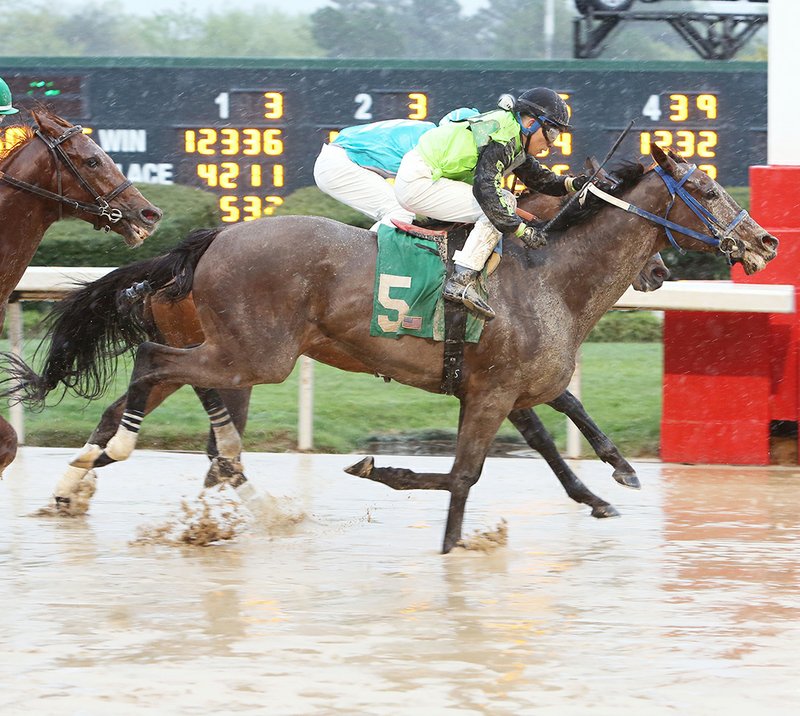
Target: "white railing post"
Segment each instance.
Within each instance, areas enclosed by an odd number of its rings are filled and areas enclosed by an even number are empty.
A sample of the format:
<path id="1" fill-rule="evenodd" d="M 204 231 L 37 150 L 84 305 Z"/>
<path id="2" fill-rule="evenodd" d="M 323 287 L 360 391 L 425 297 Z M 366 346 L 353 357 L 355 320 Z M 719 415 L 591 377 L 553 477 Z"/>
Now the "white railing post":
<path id="1" fill-rule="evenodd" d="M 299 360 L 299 395 L 298 418 L 298 450 L 313 450 L 313 383 L 314 363 L 312 359 L 306 356 L 301 356 Z"/>
<path id="2" fill-rule="evenodd" d="M 12 354 L 19 357 L 22 357 L 23 329 L 23 324 L 21 302 L 17 301 L 8 304 L 9 336 Z M 25 442 L 24 410 L 22 403 L 13 403 L 9 409 L 9 421 L 17 435 L 18 444 L 22 446 Z"/>
<path id="3" fill-rule="evenodd" d="M 566 422 L 566 449 L 567 457 L 571 459 L 577 459 L 581 457 L 581 434 L 579 430 L 571 420 L 567 417 Z M 569 384 L 568 389 L 579 401 L 581 397 L 581 368 L 582 354 L 581 347 L 579 347 L 576 354 L 576 359 L 575 370 Z"/>

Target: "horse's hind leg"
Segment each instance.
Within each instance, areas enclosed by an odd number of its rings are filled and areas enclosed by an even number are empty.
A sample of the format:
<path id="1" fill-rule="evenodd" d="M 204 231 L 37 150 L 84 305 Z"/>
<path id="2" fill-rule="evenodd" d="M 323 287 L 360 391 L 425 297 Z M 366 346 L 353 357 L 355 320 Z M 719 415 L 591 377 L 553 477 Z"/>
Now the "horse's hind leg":
<path id="1" fill-rule="evenodd" d="M 462 401 L 455 461 L 449 473 L 418 473 L 408 469 L 387 467 L 375 467 L 373 458 L 369 457 L 346 469 L 348 473 L 380 482 L 398 490 L 415 489 L 429 489 L 446 490 L 451 493 L 442 551 L 447 554 L 457 545 L 461 538 L 464 512 L 470 489 L 478 481 L 493 438 L 512 406 L 497 399 L 478 401 L 473 398 L 470 402 Z"/>
<path id="2" fill-rule="evenodd" d="M 246 482 L 241 461 L 241 434 L 219 391 L 212 389 L 203 389 L 194 387 L 195 390 L 209 417 L 211 435 L 209 439 L 209 445 L 213 441 L 214 454 L 209 453 L 212 463 L 205 480 L 204 487 L 212 487 L 222 482 L 227 483 L 235 488 L 239 488 Z"/>
<path id="3" fill-rule="evenodd" d="M 609 437 L 604 434 L 588 414 L 580 401 L 568 391 L 564 391 L 561 395 L 548 403 L 551 407 L 567 416 L 579 429 L 586 438 L 600 459 L 614 467 L 613 477 L 620 484 L 635 489 L 639 489 L 641 485 L 634 469 L 622 455 Z"/>
<path id="4" fill-rule="evenodd" d="M 246 425 L 252 388 L 245 388 L 241 389 L 235 389 L 219 390 L 219 395 L 228 410 L 234 425 L 241 436 L 243 436 Z M 209 427 L 209 431 L 206 448 L 207 455 L 211 461 L 219 454 L 216 443 L 213 427 Z"/>
<path id="5" fill-rule="evenodd" d="M 579 503 L 585 504 L 591 507 L 593 516 L 599 518 L 618 516 L 618 511 L 611 505 L 590 491 L 570 468 L 560 455 L 554 442 L 544 425 L 532 409 L 513 410 L 508 416 L 509 420 L 523 436 L 530 447 L 539 452 L 546 461 L 564 488 L 570 498 Z"/>

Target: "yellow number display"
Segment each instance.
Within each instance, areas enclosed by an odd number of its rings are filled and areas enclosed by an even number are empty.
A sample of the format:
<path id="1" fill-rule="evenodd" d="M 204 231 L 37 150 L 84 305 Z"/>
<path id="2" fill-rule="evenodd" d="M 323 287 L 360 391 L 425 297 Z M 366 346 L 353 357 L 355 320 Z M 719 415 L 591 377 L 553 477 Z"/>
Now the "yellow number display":
<path id="1" fill-rule="evenodd" d="M 559 95 L 565 102 L 567 106 L 568 114 L 568 118 L 571 118 L 572 114 L 572 111 L 570 103 L 569 104 L 570 94 L 561 92 L 560 91 Z"/>
<path id="2" fill-rule="evenodd" d="M 669 107 L 670 111 L 669 120 L 673 122 L 683 122 L 689 119 L 690 113 L 698 120 L 716 120 L 718 116 L 718 103 L 716 95 L 709 93 L 701 93 L 694 96 L 681 93 L 673 93 L 669 95 L 670 102 Z M 695 108 L 699 111 L 699 115 L 695 112 Z M 693 102 L 690 100 L 693 96 Z"/>
<path id="3" fill-rule="evenodd" d="M 572 154 L 572 133 L 568 132 L 562 132 L 557 139 L 553 142 L 553 146 L 559 149 L 563 156 L 568 156 Z"/>
<path id="4" fill-rule="evenodd" d="M 680 122 L 684 121 L 688 118 L 689 114 L 688 110 L 689 106 L 689 99 L 687 95 L 683 94 L 670 94 L 670 98 L 671 102 L 669 106 L 671 112 L 669 119 L 674 122 Z"/>
<path id="5" fill-rule="evenodd" d="M 707 119 L 717 119 L 717 99 L 716 95 L 710 94 L 699 94 L 696 99 L 696 104 L 698 109 L 705 114 Z"/>
<path id="6" fill-rule="evenodd" d="M 272 91 L 264 92 L 264 101 L 263 106 L 264 110 L 263 117 L 267 119 L 279 119 L 283 117 L 284 113 L 284 100 L 282 92 Z"/>
<path id="7" fill-rule="evenodd" d="M 240 221 L 251 221 L 265 216 L 272 215 L 277 207 L 284 203 L 283 197 L 272 195 L 265 196 L 247 195 L 240 197 L 233 195 L 224 195 L 220 197 L 219 204 L 221 212 L 221 221 L 228 223 L 234 223 Z"/>
<path id="8" fill-rule="evenodd" d="M 673 147 L 683 157 L 692 157 L 697 156 L 705 158 L 716 157 L 716 149 L 718 142 L 718 135 L 716 131 L 710 130 L 677 130 L 673 133 L 667 130 L 656 130 L 652 132 L 640 132 L 640 152 L 645 155 L 651 153 L 652 145 L 656 144 L 662 148 Z"/>
<path id="9" fill-rule="evenodd" d="M 689 157 L 694 156 L 695 152 L 695 137 L 694 132 L 687 130 L 678 130 L 675 134 L 676 139 L 675 143 L 675 147 L 677 151 L 682 157 Z"/>
<path id="10" fill-rule="evenodd" d="M 266 129 L 246 128 L 241 129 L 231 128 L 225 128 L 218 130 L 211 128 L 199 128 L 184 131 L 184 151 L 188 154 L 199 154 L 209 156 L 219 154 L 227 156 L 257 156 L 263 154 L 270 156 L 278 156 L 284 152 L 284 145 L 282 137 L 282 130 L 273 128 Z"/>
<path id="11" fill-rule="evenodd" d="M 716 153 L 715 148 L 718 142 L 718 136 L 716 131 L 706 130 L 702 130 L 698 132 L 700 139 L 697 143 L 697 154 L 702 157 L 706 158 L 715 157 Z"/>
<path id="12" fill-rule="evenodd" d="M 428 99 L 426 93 L 416 92 L 412 92 L 407 95 L 409 100 L 407 107 L 409 108 L 408 119 L 423 120 L 428 117 Z"/>
<path id="13" fill-rule="evenodd" d="M 220 153 L 224 155 L 232 156 L 240 153 L 239 134 L 238 130 L 230 128 L 225 128 L 220 130 L 220 142 L 221 146 Z"/>

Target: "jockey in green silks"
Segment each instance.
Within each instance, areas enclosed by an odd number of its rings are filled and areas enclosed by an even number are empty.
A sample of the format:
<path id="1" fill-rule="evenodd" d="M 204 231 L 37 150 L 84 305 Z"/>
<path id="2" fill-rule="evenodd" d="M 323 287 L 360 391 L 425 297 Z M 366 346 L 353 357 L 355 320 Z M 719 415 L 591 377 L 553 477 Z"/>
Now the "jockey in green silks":
<path id="1" fill-rule="evenodd" d="M 503 235 L 517 237 L 531 249 L 543 246 L 547 239 L 541 230 L 524 222 L 515 214 L 516 202 L 512 194 L 503 188 L 504 177 L 513 172 L 529 189 L 546 194 L 560 196 L 580 190 L 589 180 L 584 176 L 558 176 L 535 160 L 535 155 L 553 144 L 561 132 L 570 130 L 568 109 L 563 99 L 553 90 L 541 87 L 528 90 L 515 99 L 507 95 L 503 96 L 496 110 L 433 129 L 423 135 L 415 149 L 405 155 L 396 176 L 395 192 L 401 206 L 412 212 L 438 220 L 476 223 L 463 248 L 454 255 L 455 271 L 445 284 L 443 294 L 445 299 L 462 303 L 475 313 L 487 319 L 493 318 L 495 313 L 474 288 L 486 261 Z"/>

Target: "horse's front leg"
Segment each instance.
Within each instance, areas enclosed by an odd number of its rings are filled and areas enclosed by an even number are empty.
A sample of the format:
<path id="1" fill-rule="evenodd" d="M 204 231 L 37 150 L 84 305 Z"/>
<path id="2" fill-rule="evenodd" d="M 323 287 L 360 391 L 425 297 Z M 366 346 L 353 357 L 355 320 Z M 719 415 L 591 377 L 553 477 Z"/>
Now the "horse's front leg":
<path id="1" fill-rule="evenodd" d="M 600 459 L 614 467 L 613 477 L 620 484 L 635 489 L 639 489 L 641 485 L 634 469 L 621 454 L 616 446 L 609 437 L 604 434 L 588 414 L 580 401 L 568 391 L 564 391 L 561 395 L 547 404 L 556 410 L 566 415 L 579 429 L 586 438 Z"/>
<path id="2" fill-rule="evenodd" d="M 85 513 L 88 509 L 90 500 L 96 490 L 96 476 L 93 468 L 102 466 L 95 462 L 103 452 L 109 441 L 115 434 L 120 424 L 127 402 L 128 395 L 126 392 L 105 410 L 99 422 L 79 454 L 74 458 L 57 484 L 54 493 L 55 508 L 60 512 L 71 515 Z M 146 414 L 152 411 L 178 388 L 159 383 L 151 392 L 145 410 Z"/>
<path id="3" fill-rule="evenodd" d="M 509 421 L 513 424 L 522 435 L 530 447 L 537 451 L 546 461 L 564 488 L 570 498 L 577 502 L 590 506 L 592 510 L 592 516 L 599 518 L 618 516 L 618 511 L 610 504 L 594 494 L 588 488 L 575 474 L 559 454 L 556 445 L 551 436 L 533 409 L 519 409 L 511 412 L 508 417 Z"/>
<path id="4" fill-rule="evenodd" d="M 451 495 L 442 551 L 447 554 L 461 541 L 464 512 L 470 489 L 478 480 L 494 436 L 513 405 L 513 401 L 482 400 L 471 398 L 462 401 L 455 461 L 449 473 L 418 473 L 408 469 L 388 467 L 375 467 L 373 458 L 369 457 L 346 469 L 347 473 L 381 482 L 397 490 L 416 489 L 436 489 L 449 491 Z"/>

